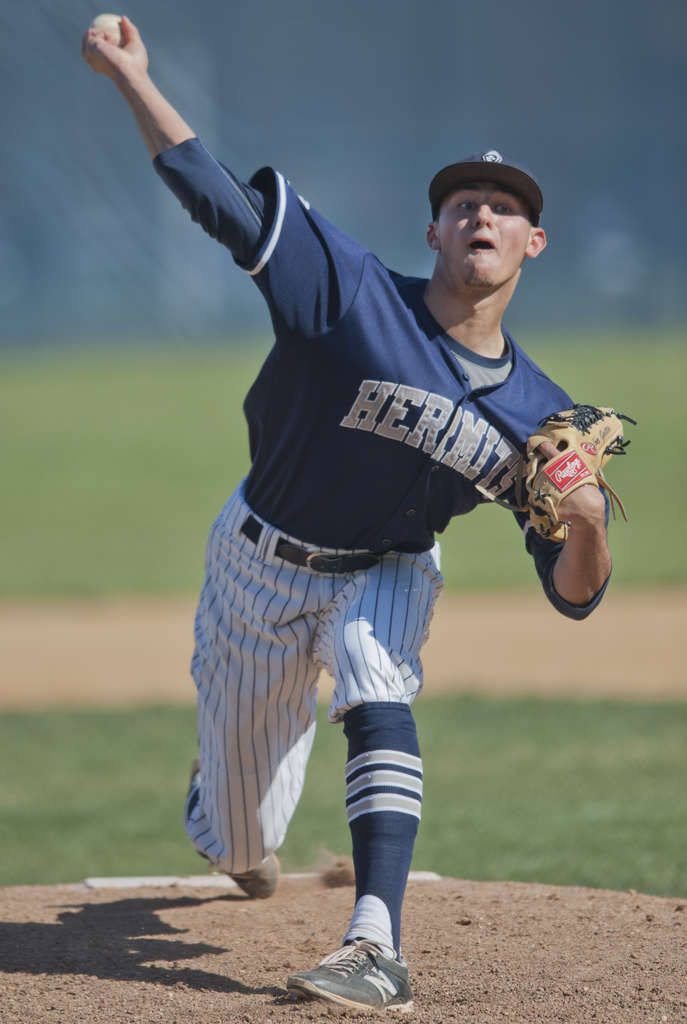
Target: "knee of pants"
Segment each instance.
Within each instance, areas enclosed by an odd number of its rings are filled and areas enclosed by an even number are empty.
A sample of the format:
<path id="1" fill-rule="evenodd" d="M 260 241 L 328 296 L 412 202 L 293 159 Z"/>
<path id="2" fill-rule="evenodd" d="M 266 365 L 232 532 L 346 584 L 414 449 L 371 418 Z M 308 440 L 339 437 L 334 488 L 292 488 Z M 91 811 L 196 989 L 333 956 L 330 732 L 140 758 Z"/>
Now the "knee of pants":
<path id="1" fill-rule="evenodd" d="M 201 763 L 204 771 L 199 796 L 186 820 L 187 833 L 198 850 L 228 873 L 239 873 L 254 867 L 282 844 L 302 791 L 306 768 L 315 735 L 316 721 L 292 722 L 291 729 L 282 735 L 273 732 L 271 751 L 265 746 L 263 733 L 261 746 L 250 741 L 242 747 L 245 761 L 232 771 L 228 754 L 209 742 L 214 733 L 201 731 Z M 237 759 L 242 750 L 232 748 L 232 756 Z"/>
<path id="2" fill-rule="evenodd" d="M 215 813 L 205 814 L 201 812 L 184 819 L 186 834 L 198 852 L 214 866 L 228 874 L 238 874 L 255 867 L 283 844 L 286 834 L 288 822 L 285 815 L 276 820 L 269 814 L 258 814 L 247 826 L 243 818 L 230 819 L 217 813 L 215 808 Z"/>
<path id="3" fill-rule="evenodd" d="M 335 690 L 332 707 L 345 710 L 360 703 L 391 701 L 407 703 L 419 688 L 418 676 L 420 671 L 419 664 L 408 664 L 374 635 L 371 625 L 363 620 L 345 622 L 338 632 L 335 645 Z"/>

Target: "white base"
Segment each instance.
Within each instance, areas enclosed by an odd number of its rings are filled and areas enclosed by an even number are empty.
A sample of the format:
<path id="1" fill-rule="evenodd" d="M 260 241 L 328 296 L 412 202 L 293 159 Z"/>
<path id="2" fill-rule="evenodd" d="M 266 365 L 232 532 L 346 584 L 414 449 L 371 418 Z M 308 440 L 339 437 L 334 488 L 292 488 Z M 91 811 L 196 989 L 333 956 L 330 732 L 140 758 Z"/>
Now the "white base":
<path id="1" fill-rule="evenodd" d="M 118 889 L 162 887 L 220 888 L 233 889 L 238 887 L 232 878 L 222 872 L 204 875 L 172 876 L 93 877 L 85 879 L 83 884 L 90 889 Z M 440 881 L 442 876 L 430 871 L 410 871 L 408 881 Z M 318 872 L 284 874 L 283 879 L 319 878 Z"/>

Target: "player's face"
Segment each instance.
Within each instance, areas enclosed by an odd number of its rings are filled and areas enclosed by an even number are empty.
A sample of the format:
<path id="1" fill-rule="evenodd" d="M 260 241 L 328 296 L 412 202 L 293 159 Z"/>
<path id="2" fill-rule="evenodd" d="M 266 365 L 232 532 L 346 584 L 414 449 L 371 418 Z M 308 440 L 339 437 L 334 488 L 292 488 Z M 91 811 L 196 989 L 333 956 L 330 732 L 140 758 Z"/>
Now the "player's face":
<path id="1" fill-rule="evenodd" d="M 455 287 L 469 286 L 484 289 L 497 288 L 519 276 L 520 268 L 526 258 L 536 258 L 546 245 L 546 237 L 542 228 L 532 226 L 524 200 L 487 182 L 474 185 L 467 185 L 451 193 L 443 202 L 437 218 L 429 227 L 427 236 L 430 247 L 437 252 L 437 261 L 442 263 L 442 269 Z"/>

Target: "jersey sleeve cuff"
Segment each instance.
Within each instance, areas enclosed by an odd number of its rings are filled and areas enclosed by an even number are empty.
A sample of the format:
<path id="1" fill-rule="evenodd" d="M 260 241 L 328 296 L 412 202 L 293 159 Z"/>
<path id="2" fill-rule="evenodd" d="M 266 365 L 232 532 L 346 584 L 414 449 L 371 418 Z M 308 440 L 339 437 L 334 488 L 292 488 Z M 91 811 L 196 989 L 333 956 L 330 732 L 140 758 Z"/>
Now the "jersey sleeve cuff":
<path id="1" fill-rule="evenodd" d="M 553 580 L 553 563 L 548 569 L 544 583 L 544 590 L 550 602 L 560 613 L 573 620 L 580 621 L 588 617 L 600 603 L 604 595 L 610 580 L 610 574 L 595 595 L 586 604 L 580 605 L 571 603 L 566 600 L 557 592 Z"/>
<path id="2" fill-rule="evenodd" d="M 280 173 L 269 167 L 265 167 L 254 173 L 249 182 L 250 186 L 263 193 L 272 194 L 275 199 L 275 210 L 272 223 L 265 239 L 258 252 L 250 264 L 243 264 L 236 260 L 237 265 L 251 276 L 255 276 L 261 272 L 267 264 L 277 245 L 283 228 L 287 199 L 286 181 Z"/>
<path id="3" fill-rule="evenodd" d="M 152 160 L 153 165 L 157 168 L 166 164 L 169 160 L 174 158 L 177 154 L 182 153 L 186 150 L 191 150 L 201 145 L 200 141 L 196 135 L 179 143 L 173 145 L 159 152 Z"/>

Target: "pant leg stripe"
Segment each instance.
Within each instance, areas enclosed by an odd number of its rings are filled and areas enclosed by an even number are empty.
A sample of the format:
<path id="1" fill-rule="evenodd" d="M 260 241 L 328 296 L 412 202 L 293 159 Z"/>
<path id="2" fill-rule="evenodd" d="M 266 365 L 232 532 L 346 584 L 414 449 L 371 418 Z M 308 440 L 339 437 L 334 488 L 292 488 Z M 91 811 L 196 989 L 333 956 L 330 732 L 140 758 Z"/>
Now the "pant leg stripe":
<path id="1" fill-rule="evenodd" d="M 379 598 L 383 575 L 380 567 L 376 568 L 376 587 L 375 594 L 373 615 L 371 620 L 373 624 L 373 631 L 376 638 L 379 629 L 378 618 Z M 381 645 L 378 641 L 375 645 L 378 656 L 380 678 L 384 680 L 385 672 L 383 662 Z"/>
<path id="2" fill-rule="evenodd" d="M 400 564 L 400 557 L 396 557 L 394 579 L 391 591 L 391 595 L 389 607 L 388 629 L 387 640 L 387 648 L 390 652 L 393 651 L 392 641 L 393 629 L 393 622 L 397 590 L 399 568 Z"/>
<path id="3" fill-rule="evenodd" d="M 208 786 L 214 788 L 215 797 L 211 805 L 214 809 L 212 822 L 216 839 L 207 849 L 208 856 L 220 858 L 225 855 L 227 843 L 230 849 L 233 845 L 233 836 L 231 798 L 228 789 L 226 805 L 221 798 L 223 788 L 220 772 L 229 777 L 226 755 L 226 744 L 222 741 L 213 752 L 211 764 L 215 776 L 208 781 Z M 226 736 L 228 726 L 226 697 L 230 672 L 233 667 L 233 659 L 231 651 L 227 649 L 225 678 L 222 685 L 214 687 L 217 695 L 212 715 L 213 725 L 209 735 L 209 742 L 216 748 L 217 727 L 216 723 L 221 713 L 223 723 L 221 735 Z M 233 591 L 241 571 L 238 566 L 233 574 L 225 578 L 220 609 L 227 608 L 226 594 L 230 585 Z M 218 652 L 210 683 L 211 687 L 221 658 L 220 646 L 217 642 L 222 625 L 221 615 L 216 622 L 215 646 Z M 248 540 L 244 536 L 238 545 L 242 552 Z M 229 616 L 232 617 L 233 602 L 229 602 Z M 215 557 L 216 564 L 221 564 L 221 558 Z M 241 595 L 245 603 L 245 595 L 242 590 Z M 226 843 L 222 840 L 222 835 L 227 837 Z M 217 763 L 221 760 L 221 766 Z"/>
<path id="4" fill-rule="evenodd" d="M 219 646 L 217 642 L 221 626 L 221 609 L 226 607 L 226 594 L 231 578 L 225 577 L 220 604 L 220 613 L 216 619 L 215 634 L 213 645 L 216 652 L 215 663 L 212 668 L 209 681 L 204 689 L 208 697 L 207 706 L 204 701 L 201 706 L 204 719 L 211 718 L 213 724 L 210 730 L 205 729 L 205 720 L 202 724 L 203 744 L 208 743 L 212 749 L 210 757 L 203 757 L 206 766 L 205 771 L 209 776 L 204 782 L 208 790 L 215 789 L 215 799 L 210 805 L 208 800 L 203 800 L 204 810 L 208 805 L 215 808 L 215 813 L 209 820 L 215 838 L 205 851 L 210 856 L 221 855 L 223 846 L 220 837 L 222 833 L 221 821 L 222 812 L 219 800 L 220 789 L 216 767 L 217 756 L 221 756 L 216 749 L 216 723 L 224 693 L 224 686 L 213 686 L 220 663 Z M 209 701 L 210 693 L 214 687 L 216 695 L 212 710 Z M 213 543 L 219 543 L 216 530 L 213 537 Z M 219 565 L 218 560 L 213 556 L 213 560 Z M 224 758 L 223 743 L 221 757 Z M 202 837 L 196 834 L 197 841 Z"/>
<path id="5" fill-rule="evenodd" d="M 368 583 L 370 578 L 371 573 L 365 573 L 363 583 L 363 588 L 357 600 L 357 605 L 360 613 L 357 618 L 357 627 L 356 632 L 360 654 L 360 664 L 366 666 L 370 689 L 375 701 L 381 699 L 375 682 L 375 676 L 370 665 L 370 653 L 368 647 L 365 642 L 365 631 L 366 621 L 363 612 L 363 606 L 368 587 Z M 362 683 L 361 679 L 358 688 Z"/>
<path id="6" fill-rule="evenodd" d="M 251 671 L 251 677 L 249 681 L 251 690 L 251 715 L 250 732 L 255 782 L 257 790 L 257 805 L 261 807 L 263 797 L 261 785 L 261 764 L 258 758 L 255 739 L 255 704 L 256 682 L 255 676 L 256 654 L 261 638 L 257 630 L 252 650 L 247 660 Z M 260 573 L 260 585 L 255 594 L 251 606 L 251 612 L 254 613 L 257 600 L 265 587 L 264 576 L 266 567 L 263 563 Z M 264 846 L 261 836 L 259 849 L 254 855 L 249 857 L 249 863 L 260 862 L 264 857 Z M 250 828 L 255 829 L 255 822 L 250 822 Z M 248 834 L 250 839 L 250 830 Z"/>

